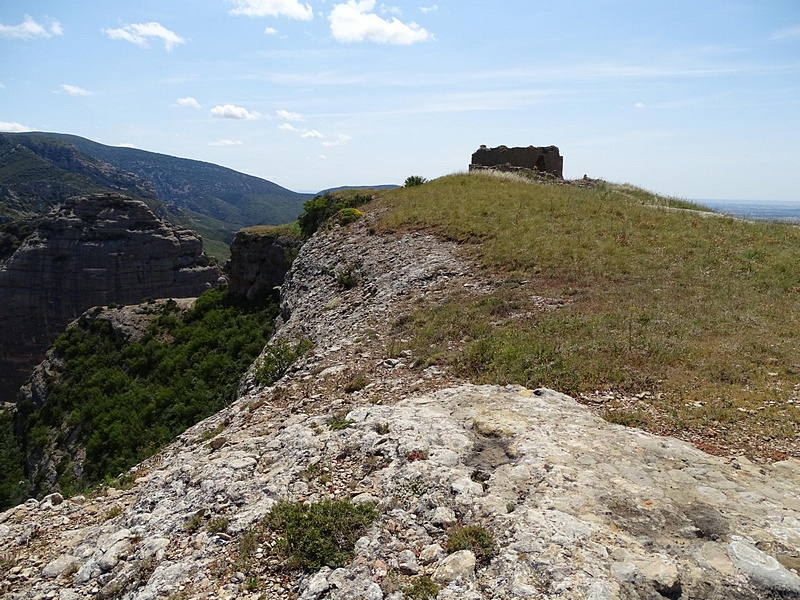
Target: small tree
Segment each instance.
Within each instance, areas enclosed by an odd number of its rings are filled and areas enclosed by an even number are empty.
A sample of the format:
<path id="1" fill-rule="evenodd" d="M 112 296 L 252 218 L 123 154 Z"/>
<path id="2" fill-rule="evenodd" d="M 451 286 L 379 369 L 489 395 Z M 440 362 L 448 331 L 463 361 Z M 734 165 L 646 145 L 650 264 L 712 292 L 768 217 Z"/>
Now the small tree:
<path id="1" fill-rule="evenodd" d="M 427 182 L 427 179 L 418 175 L 414 175 L 407 178 L 404 183 L 404 187 L 409 187 L 418 186 L 423 184 Z"/>

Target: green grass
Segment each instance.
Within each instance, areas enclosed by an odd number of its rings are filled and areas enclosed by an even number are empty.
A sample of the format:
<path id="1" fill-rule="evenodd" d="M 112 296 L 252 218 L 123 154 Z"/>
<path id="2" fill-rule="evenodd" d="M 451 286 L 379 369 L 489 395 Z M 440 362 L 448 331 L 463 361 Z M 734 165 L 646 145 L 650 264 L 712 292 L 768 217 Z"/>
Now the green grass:
<path id="1" fill-rule="evenodd" d="M 602 183 L 593 188 L 551 186 L 488 174 L 456 174 L 418 186 L 384 192 L 381 203 L 388 208 L 377 228 L 384 231 L 423 229 L 462 243 L 464 253 L 494 276 L 495 290 L 485 294 L 460 289 L 438 305 L 421 309 L 396 324 L 398 337 L 408 337 L 422 364 L 448 363 L 461 375 L 479 382 L 522 384 L 531 387 L 548 386 L 574 395 L 602 388 L 631 392 L 652 390 L 661 411 L 675 415 L 684 427 L 701 427 L 709 421 L 684 407 L 696 401 L 707 401 L 728 407 L 720 413 L 731 425 L 727 433 L 733 441 L 744 430 L 756 435 L 797 436 L 800 409 L 785 403 L 800 382 L 800 229 L 786 224 L 744 221 L 716 216 L 689 202 L 661 197 L 631 186 Z M 537 309 L 536 296 L 558 299 L 566 305 L 548 312 Z M 777 402 L 781 407 L 764 411 L 769 402 Z"/>

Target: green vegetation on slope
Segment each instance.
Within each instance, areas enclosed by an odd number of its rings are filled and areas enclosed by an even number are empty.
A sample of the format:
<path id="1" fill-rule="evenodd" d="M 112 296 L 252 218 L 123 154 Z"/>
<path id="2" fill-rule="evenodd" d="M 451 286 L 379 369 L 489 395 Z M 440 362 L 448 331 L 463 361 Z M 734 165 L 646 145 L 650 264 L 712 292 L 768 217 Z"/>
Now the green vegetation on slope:
<path id="1" fill-rule="evenodd" d="M 496 288 L 489 295 L 462 290 L 437 306 L 421 310 L 396 325 L 402 337 L 411 337 L 416 352 L 428 362 L 447 361 L 462 375 L 477 381 L 551 387 L 575 395 L 600 389 L 649 393 L 669 422 L 661 427 L 670 432 L 714 426 L 723 439 L 733 439 L 742 433 L 790 439 L 800 430 L 800 406 L 788 402 L 800 387 L 800 252 L 800 228 L 778 223 L 753 223 L 702 213 L 699 206 L 657 196 L 631 186 L 602 183 L 594 187 L 550 186 L 489 174 L 452 175 L 418 186 L 393 190 L 383 195 L 389 210 L 379 227 L 388 230 L 423 228 L 463 243 L 466 253 L 496 275 Z M 541 310 L 537 297 L 557 298 L 566 304 L 553 310 Z"/>
<path id="2" fill-rule="evenodd" d="M 216 412 L 233 400 L 239 379 L 262 349 L 271 334 L 276 308 L 275 303 L 256 309 L 244 309 L 231 303 L 223 290 L 210 290 L 201 296 L 191 310 L 181 314 L 173 302 L 167 304 L 141 340 L 127 343 L 115 337 L 108 322 L 96 320 L 88 327 L 72 326 L 55 341 L 54 351 L 64 362 L 62 379 L 50 382 L 47 402 L 42 408 L 22 407 L 29 456 L 40 457 L 55 436 L 57 445 L 63 450 L 66 443 L 86 448 L 83 479 L 75 480 L 70 456 L 58 464 L 59 485 L 62 491 L 69 494 L 118 475 L 153 453 L 191 425 Z"/>

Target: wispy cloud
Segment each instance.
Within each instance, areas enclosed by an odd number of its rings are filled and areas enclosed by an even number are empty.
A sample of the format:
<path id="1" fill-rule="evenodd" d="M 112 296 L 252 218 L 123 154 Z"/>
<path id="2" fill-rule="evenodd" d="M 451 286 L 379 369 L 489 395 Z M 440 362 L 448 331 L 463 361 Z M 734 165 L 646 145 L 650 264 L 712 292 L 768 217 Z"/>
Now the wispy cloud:
<path id="1" fill-rule="evenodd" d="M 176 99 L 176 105 L 182 107 L 189 107 L 198 109 L 201 108 L 201 104 L 193 97 L 184 97 Z"/>
<path id="2" fill-rule="evenodd" d="M 89 96 L 93 95 L 93 92 L 80 87 L 68 84 L 63 84 L 59 87 L 62 91 L 72 96 L 81 97 Z"/>
<path id="3" fill-rule="evenodd" d="M 286 110 L 277 110 L 276 113 L 278 117 L 284 120 L 289 121 L 300 121 L 304 120 L 302 114 L 288 111 Z"/>
<path id="4" fill-rule="evenodd" d="M 218 105 L 211 109 L 210 112 L 211 116 L 218 118 L 222 118 L 242 120 L 254 120 L 259 119 L 263 116 L 255 111 L 250 111 L 245 108 L 231 104 L 226 104 L 224 105 Z"/>
<path id="5" fill-rule="evenodd" d="M 33 129 L 17 122 L 4 122 L 0 121 L 0 132 L 7 132 L 12 133 L 33 131 Z"/>
<path id="6" fill-rule="evenodd" d="M 207 143 L 210 146 L 219 147 L 223 147 L 238 146 L 243 145 L 243 142 L 239 140 L 221 139 L 216 141 Z"/>
<path id="7" fill-rule="evenodd" d="M 434 12 L 438 10 L 438 6 L 437 4 L 433 4 L 433 5 L 426 7 L 419 7 L 419 10 L 424 14 L 428 14 Z"/>
<path id="8" fill-rule="evenodd" d="M 313 8 L 308 4 L 303 4 L 297 0 L 228 0 L 237 6 L 228 12 L 234 15 L 243 15 L 253 17 L 271 16 L 276 17 L 284 16 L 292 19 L 301 20 L 309 20 L 313 19 Z"/>
<path id="9" fill-rule="evenodd" d="M 784 28 L 777 31 L 770 36 L 770 39 L 775 40 L 782 40 L 796 38 L 800 38 L 800 25 Z"/>
<path id="10" fill-rule="evenodd" d="M 369 41 L 397 45 L 407 45 L 432 39 L 432 34 L 413 22 L 405 23 L 394 17 L 390 21 L 382 18 L 373 12 L 375 5 L 375 0 L 347 0 L 347 2 L 334 5 L 329 17 L 331 32 L 335 40 L 342 42 L 358 42 Z"/>
<path id="11" fill-rule="evenodd" d="M 335 140 L 328 141 L 321 143 L 325 147 L 332 147 L 343 146 L 347 144 L 352 138 L 351 136 L 344 134 L 338 134 Z"/>
<path id="12" fill-rule="evenodd" d="M 317 130 L 313 129 L 298 128 L 290 123 L 286 122 L 276 126 L 279 130 L 297 134 L 302 138 L 307 139 L 323 139 L 325 136 Z M 297 117 L 301 116 L 296 113 L 289 113 L 287 114 Z M 285 111 L 277 111 L 280 112 L 287 112 Z M 298 118 L 293 120 L 299 120 Z"/>
<path id="13" fill-rule="evenodd" d="M 269 27 L 265 27 L 264 32 L 265 35 L 273 36 L 278 35 L 279 31 L 277 29 L 267 26 Z"/>
<path id="14" fill-rule="evenodd" d="M 108 28 L 102 30 L 110 39 L 127 41 L 144 48 L 149 47 L 149 41 L 153 39 L 162 41 L 166 50 L 171 51 L 175 46 L 186 43 L 187 40 L 156 22 L 150 22 L 148 23 L 141 23 L 127 24 L 115 29 Z"/>
<path id="15" fill-rule="evenodd" d="M 41 38 L 48 38 L 63 35 L 63 30 L 59 22 L 55 20 L 50 20 L 46 26 L 39 23 L 26 14 L 22 23 L 18 25 L 7 25 L 0 23 L 0 37 L 27 40 Z"/>

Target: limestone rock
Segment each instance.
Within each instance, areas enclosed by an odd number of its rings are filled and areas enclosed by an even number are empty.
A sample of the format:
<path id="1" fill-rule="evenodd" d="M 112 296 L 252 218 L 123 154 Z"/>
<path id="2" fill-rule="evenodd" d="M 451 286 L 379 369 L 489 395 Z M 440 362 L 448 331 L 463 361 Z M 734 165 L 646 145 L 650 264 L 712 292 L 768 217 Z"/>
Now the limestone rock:
<path id="1" fill-rule="evenodd" d="M 230 293 L 239 296 L 245 296 L 248 300 L 255 301 L 272 293 L 273 289 L 282 285 L 288 271 L 302 244 L 302 240 L 288 232 L 285 228 L 260 226 L 243 229 L 238 232 L 230 246 L 231 258 L 225 265 L 225 272 L 228 278 Z"/>
<path id="2" fill-rule="evenodd" d="M 59 208 L 53 210 L 35 232 L 0 268 L 0 401 L 14 401 L 16 392 L 31 370 L 42 358 L 46 349 L 67 324 L 91 307 L 100 305 L 137 303 L 148 297 L 195 297 L 218 282 L 222 272 L 202 253 L 202 241 L 196 233 L 169 224 L 156 217 L 143 202 L 112 193 L 70 198 Z"/>
<path id="3" fill-rule="evenodd" d="M 476 558 L 473 552 L 466 550 L 461 550 L 451 554 L 442 560 L 434 572 L 432 579 L 438 583 L 446 585 L 454 581 L 467 581 L 473 578 L 476 564 Z"/>

